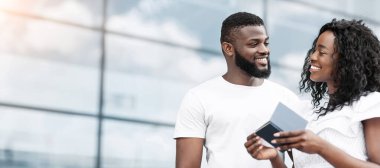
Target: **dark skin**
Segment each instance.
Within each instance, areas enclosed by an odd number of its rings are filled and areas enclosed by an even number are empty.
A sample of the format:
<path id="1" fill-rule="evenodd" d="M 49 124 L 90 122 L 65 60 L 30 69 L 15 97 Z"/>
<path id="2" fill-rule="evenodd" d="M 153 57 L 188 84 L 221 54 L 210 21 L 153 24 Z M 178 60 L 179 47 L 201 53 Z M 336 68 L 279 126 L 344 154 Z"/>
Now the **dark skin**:
<path id="1" fill-rule="evenodd" d="M 202 138 L 177 138 L 176 141 L 176 168 L 199 168 L 201 167 L 202 153 L 204 143 L 204 139 Z"/>
<path id="2" fill-rule="evenodd" d="M 357 159 L 325 140 L 308 130 L 280 132 L 275 134 L 276 139 L 272 141 L 272 143 L 281 144 L 287 144 L 285 145 L 281 145 L 276 149 L 263 146 L 261 142 L 263 140 L 255 134 L 248 136 L 245 146 L 249 154 L 254 158 L 260 160 L 264 160 L 269 159 L 271 162 L 273 167 L 277 167 L 281 168 L 286 167 L 277 152 L 279 150 L 287 150 L 293 148 L 309 154 L 318 154 L 333 166 L 339 168 L 355 168 L 359 167 L 374 168 L 380 168 L 380 118 L 371 118 L 366 120 L 362 121 L 365 141 L 368 157 L 367 161 Z M 310 78 L 316 82 L 326 82 L 330 93 L 336 90 L 334 82 L 331 75 L 334 67 L 335 60 L 339 58 L 339 57 L 335 51 L 334 42 L 335 37 L 332 32 L 326 31 L 319 36 L 317 43 L 317 47 L 310 57 L 312 67 L 310 70 L 311 74 Z"/>
<path id="3" fill-rule="evenodd" d="M 278 139 L 274 140 L 276 144 L 290 144 L 288 145 L 283 145 L 276 149 L 268 147 L 262 145 L 262 139 L 255 134 L 248 135 L 245 145 L 249 154 L 254 158 L 260 160 L 265 160 L 269 159 L 271 162 L 273 167 L 278 168 L 282 168 L 286 167 L 282 159 L 277 152 L 279 150 L 285 150 L 294 148 L 300 151 L 310 154 L 318 154 L 335 167 L 340 168 L 355 168 L 359 167 L 374 168 L 380 168 L 380 148 L 378 144 L 380 141 L 380 118 L 373 118 L 368 120 L 362 121 L 368 155 L 368 161 L 359 160 L 346 153 L 332 144 L 324 140 L 312 132 L 308 130 L 281 132 L 277 133 Z"/>
<path id="4" fill-rule="evenodd" d="M 264 79 L 252 76 L 241 69 L 235 64 L 235 50 L 241 53 L 244 57 L 257 65 L 261 69 L 267 69 L 267 66 L 256 63 L 255 59 L 269 56 L 268 40 L 270 40 L 266 34 L 266 29 L 262 26 L 246 26 L 241 29 L 237 34 L 236 32 L 236 38 L 235 42 L 227 43 L 229 42 L 223 42 L 222 47 L 227 64 L 227 73 L 223 75 L 224 79 L 229 82 L 235 84 L 249 86 L 258 86 L 263 83 Z"/>
<path id="5" fill-rule="evenodd" d="M 268 37 L 264 26 L 246 26 L 239 29 L 240 30 L 234 33 L 235 41 L 230 43 L 224 41 L 221 45 L 227 64 L 227 72 L 222 76 L 225 80 L 231 83 L 239 85 L 252 86 L 258 86 L 263 83 L 264 79 L 254 77 L 247 73 L 235 64 L 235 50 L 237 50 L 243 57 L 247 59 L 252 63 L 256 64 L 259 69 L 267 69 L 268 67 L 265 63 L 259 62 L 258 63 L 257 59 L 269 58 Z M 206 139 L 200 138 L 176 138 L 176 168 L 199 168 L 201 165 L 203 146 Z"/>

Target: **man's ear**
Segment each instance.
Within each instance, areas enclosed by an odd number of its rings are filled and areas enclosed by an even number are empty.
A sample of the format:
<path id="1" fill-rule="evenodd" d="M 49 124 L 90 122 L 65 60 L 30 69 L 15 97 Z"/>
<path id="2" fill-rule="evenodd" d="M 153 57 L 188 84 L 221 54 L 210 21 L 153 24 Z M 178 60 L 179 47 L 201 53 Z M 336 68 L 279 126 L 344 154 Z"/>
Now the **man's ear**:
<path id="1" fill-rule="evenodd" d="M 227 56 L 233 56 L 234 52 L 234 48 L 232 44 L 227 42 L 222 42 L 222 47 L 223 51 L 226 55 Z"/>

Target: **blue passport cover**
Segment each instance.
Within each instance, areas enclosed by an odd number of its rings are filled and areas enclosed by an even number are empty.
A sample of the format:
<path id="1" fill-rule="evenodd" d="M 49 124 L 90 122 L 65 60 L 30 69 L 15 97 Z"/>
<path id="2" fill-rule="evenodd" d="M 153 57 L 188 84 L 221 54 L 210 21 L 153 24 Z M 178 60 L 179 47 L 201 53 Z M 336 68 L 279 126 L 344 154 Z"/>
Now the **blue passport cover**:
<path id="1" fill-rule="evenodd" d="M 273 147 L 277 147 L 278 145 L 270 143 L 274 138 L 273 134 L 277 132 L 284 131 L 298 130 L 302 130 L 306 128 L 307 122 L 304 118 L 300 116 L 295 112 L 280 102 L 277 106 L 270 120 L 270 121 L 267 122 L 257 130 L 256 129 L 256 134 L 272 145 Z"/>
<path id="2" fill-rule="evenodd" d="M 261 127 L 256 131 L 256 134 L 272 145 L 273 147 L 277 147 L 279 145 L 275 144 L 272 144 L 270 141 L 274 139 L 275 137 L 272 135 L 277 132 L 281 131 L 283 130 L 270 121 L 269 121 Z"/>

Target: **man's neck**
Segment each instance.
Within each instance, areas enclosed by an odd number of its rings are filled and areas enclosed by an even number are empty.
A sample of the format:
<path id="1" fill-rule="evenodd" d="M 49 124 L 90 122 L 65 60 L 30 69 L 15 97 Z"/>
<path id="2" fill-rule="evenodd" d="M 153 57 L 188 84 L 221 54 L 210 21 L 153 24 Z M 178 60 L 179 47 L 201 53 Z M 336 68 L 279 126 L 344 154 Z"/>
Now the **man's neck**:
<path id="1" fill-rule="evenodd" d="M 248 86 L 260 86 L 264 82 L 264 78 L 259 78 L 251 76 L 239 74 L 233 74 L 227 73 L 223 75 L 223 78 L 227 81 L 234 84 Z"/>

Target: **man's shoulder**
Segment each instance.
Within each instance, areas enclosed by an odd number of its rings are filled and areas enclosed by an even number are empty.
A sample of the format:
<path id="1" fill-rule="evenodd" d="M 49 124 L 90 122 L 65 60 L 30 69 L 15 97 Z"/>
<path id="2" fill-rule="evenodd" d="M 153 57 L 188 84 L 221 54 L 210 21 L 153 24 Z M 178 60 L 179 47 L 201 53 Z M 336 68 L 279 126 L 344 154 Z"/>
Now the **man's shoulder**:
<path id="1" fill-rule="evenodd" d="M 292 95 L 297 96 L 297 94 L 290 89 L 276 82 L 269 80 L 266 79 L 265 82 L 267 86 L 268 89 L 269 87 L 272 92 L 281 93 L 287 95 Z"/>
<path id="2" fill-rule="evenodd" d="M 284 90 L 286 90 L 290 91 L 291 90 L 282 85 L 276 82 L 271 80 L 265 79 L 265 84 L 270 86 L 273 87 Z"/>
<path id="3" fill-rule="evenodd" d="M 201 83 L 190 89 L 191 91 L 196 92 L 202 91 L 205 90 L 209 90 L 210 88 L 214 88 L 219 85 L 221 85 L 221 78 L 222 78 L 221 76 L 217 76 L 217 77 L 212 78 L 205 81 Z"/>

